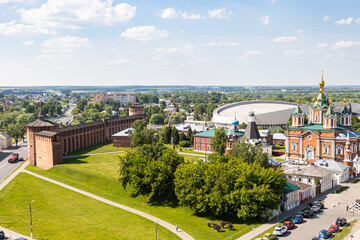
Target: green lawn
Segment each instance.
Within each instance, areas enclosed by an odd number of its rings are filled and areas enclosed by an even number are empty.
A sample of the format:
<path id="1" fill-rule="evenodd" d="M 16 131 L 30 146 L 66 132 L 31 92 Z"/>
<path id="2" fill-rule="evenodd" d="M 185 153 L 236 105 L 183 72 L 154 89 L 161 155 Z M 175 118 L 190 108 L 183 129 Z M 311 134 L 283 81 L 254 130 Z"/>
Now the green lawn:
<path id="1" fill-rule="evenodd" d="M 355 181 L 351 182 L 351 184 L 355 184 L 359 182 L 360 182 L 360 179 L 356 179 Z"/>
<path id="2" fill-rule="evenodd" d="M 159 206 L 148 202 L 148 197 L 143 196 L 132 198 L 122 187 L 118 182 L 117 172 L 119 167 L 118 154 L 101 155 L 77 158 L 69 159 L 65 159 L 65 163 L 58 165 L 47 171 L 30 166 L 26 169 L 92 193 L 108 199 L 145 212 L 178 226 L 185 231 L 198 240 L 204 239 L 205 240 L 235 239 L 252 230 L 252 227 L 256 227 L 260 224 L 241 224 L 239 221 L 227 220 L 233 223 L 235 230 L 230 231 L 226 230 L 223 232 L 217 232 L 211 228 L 207 227 L 207 223 L 212 222 L 219 222 L 226 219 L 210 219 L 194 215 L 191 210 L 183 207 L 173 206 Z"/>
<path id="3" fill-rule="evenodd" d="M 154 235 L 155 227 L 153 222 L 129 212 L 109 205 L 37 178 L 25 173 L 21 173 L 13 180 L 1 191 L 0 198 L 0 215 L 7 218 L 1 223 L 4 227 L 28 236 L 30 236 L 29 225 L 29 206 L 25 203 L 34 200 L 32 204 L 33 228 L 34 238 L 39 239 L 117 239 L 154 239 Z M 181 239 L 168 230 L 158 225 L 158 239 Z"/>
<path id="4" fill-rule="evenodd" d="M 75 155 L 92 154 L 100 153 L 113 152 L 124 151 L 128 151 L 132 148 L 113 148 L 113 143 L 103 143 L 101 144 L 83 149 L 69 153 L 68 155 Z"/>
<path id="5" fill-rule="evenodd" d="M 346 186 L 342 186 L 342 187 L 339 188 L 341 189 L 336 190 L 335 193 L 338 194 L 348 189 L 350 187 Z"/>

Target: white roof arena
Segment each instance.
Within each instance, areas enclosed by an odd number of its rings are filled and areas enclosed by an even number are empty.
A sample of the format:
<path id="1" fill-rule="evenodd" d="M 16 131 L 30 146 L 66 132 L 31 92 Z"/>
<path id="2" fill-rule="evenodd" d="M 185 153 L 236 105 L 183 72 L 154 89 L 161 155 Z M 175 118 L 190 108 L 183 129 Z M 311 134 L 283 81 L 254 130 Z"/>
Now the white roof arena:
<path id="1" fill-rule="evenodd" d="M 249 112 L 253 111 L 255 115 L 255 121 L 257 125 L 266 127 L 275 126 L 281 126 L 286 125 L 291 114 L 296 108 L 296 103 L 281 102 L 271 101 L 262 101 L 246 101 L 233 103 L 222 106 L 214 110 L 213 115 L 212 121 L 218 126 L 226 126 L 230 124 L 234 121 L 235 115 L 237 120 L 241 123 L 243 122 L 248 123 Z M 308 112 L 308 105 L 301 105 L 302 111 L 307 114 Z"/>

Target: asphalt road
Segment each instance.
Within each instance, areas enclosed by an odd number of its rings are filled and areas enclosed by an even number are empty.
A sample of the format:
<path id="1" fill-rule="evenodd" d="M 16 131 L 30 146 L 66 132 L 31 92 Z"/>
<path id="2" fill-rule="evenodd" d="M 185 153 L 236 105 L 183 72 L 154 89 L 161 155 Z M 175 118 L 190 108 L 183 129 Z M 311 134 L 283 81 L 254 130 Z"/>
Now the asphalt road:
<path id="1" fill-rule="evenodd" d="M 72 112 L 71 114 L 72 110 L 77 106 L 75 105 L 70 105 L 70 106 L 67 111 L 63 114 L 63 116 L 52 121 L 58 123 L 62 122 L 65 126 L 66 123 L 71 123 L 73 119 Z"/>
<path id="2" fill-rule="evenodd" d="M 19 153 L 19 158 L 23 157 L 21 158 L 27 159 L 28 155 L 27 143 L 25 139 L 25 142 L 21 142 L 18 146 L 12 146 L 11 148 L 7 149 L 0 153 L 0 182 L 1 182 L 11 173 L 23 162 L 19 161 L 16 163 L 10 164 L 12 163 L 8 163 L 8 160 L 12 154 L 13 153 Z"/>
<path id="3" fill-rule="evenodd" d="M 350 188 L 343 192 L 339 194 L 329 194 L 324 198 L 325 202 L 325 209 L 310 218 L 305 218 L 304 222 L 297 225 L 292 229 L 287 232 L 285 236 L 276 238 L 279 239 L 286 239 L 293 240 L 302 239 L 306 240 L 307 239 L 311 240 L 313 237 L 318 236 L 319 232 L 324 229 L 328 229 L 330 225 L 335 223 L 337 217 L 345 217 L 349 221 L 354 218 L 360 218 L 360 212 L 358 211 L 353 212 L 353 210 L 346 211 L 347 206 L 352 206 L 356 198 L 360 199 L 360 183 L 355 184 L 347 184 Z"/>

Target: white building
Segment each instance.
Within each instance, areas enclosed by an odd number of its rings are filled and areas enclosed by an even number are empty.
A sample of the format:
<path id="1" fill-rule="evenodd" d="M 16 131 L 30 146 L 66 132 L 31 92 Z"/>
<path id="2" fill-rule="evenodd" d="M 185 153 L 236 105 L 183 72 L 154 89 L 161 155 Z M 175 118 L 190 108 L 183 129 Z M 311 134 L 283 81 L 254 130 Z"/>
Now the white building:
<path id="1" fill-rule="evenodd" d="M 344 164 L 343 163 L 328 159 L 329 160 L 318 160 L 314 162 L 314 165 L 317 166 L 321 167 L 328 170 L 332 172 L 333 174 L 334 185 L 344 182 L 349 179 L 350 175 L 350 167 Z"/>
<path id="2" fill-rule="evenodd" d="M 10 147 L 11 146 L 12 138 L 10 135 L 4 132 L 0 132 L 0 146 L 2 149 L 6 149 Z"/>

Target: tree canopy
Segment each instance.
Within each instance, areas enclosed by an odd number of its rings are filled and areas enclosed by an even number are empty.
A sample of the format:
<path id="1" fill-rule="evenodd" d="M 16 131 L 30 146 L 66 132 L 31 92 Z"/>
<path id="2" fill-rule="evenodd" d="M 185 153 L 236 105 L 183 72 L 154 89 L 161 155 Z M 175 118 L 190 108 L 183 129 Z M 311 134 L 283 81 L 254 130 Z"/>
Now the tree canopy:
<path id="1" fill-rule="evenodd" d="M 226 133 L 224 128 L 216 128 L 215 131 L 214 137 L 211 138 L 211 143 L 212 151 L 218 153 L 222 155 L 225 153 L 227 137 Z"/>

